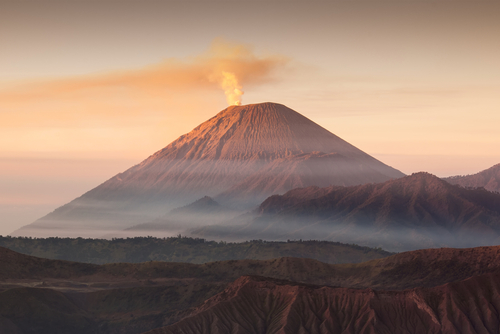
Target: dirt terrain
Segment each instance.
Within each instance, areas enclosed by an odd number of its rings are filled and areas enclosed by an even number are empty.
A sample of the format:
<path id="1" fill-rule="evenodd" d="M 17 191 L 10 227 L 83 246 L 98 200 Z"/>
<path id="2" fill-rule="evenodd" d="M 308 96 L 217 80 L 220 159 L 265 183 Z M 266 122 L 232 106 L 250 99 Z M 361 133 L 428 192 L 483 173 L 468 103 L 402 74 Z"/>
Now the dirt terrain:
<path id="1" fill-rule="evenodd" d="M 157 328 L 167 327 L 166 332 L 194 333 L 187 324 L 201 324 L 201 329 L 208 320 L 217 325 L 212 333 L 232 333 L 228 327 L 219 327 L 226 323 L 260 323 L 266 319 L 276 325 L 273 330 L 284 324 L 289 333 L 321 328 L 346 329 L 348 333 L 358 333 L 360 323 L 367 323 L 366 332 L 377 333 L 399 328 L 425 325 L 436 333 L 459 333 L 444 328 L 458 323 L 464 326 L 484 326 L 491 330 L 476 333 L 492 333 L 491 328 L 495 328 L 495 300 L 498 290 L 496 283 L 500 274 L 500 246 L 465 249 L 430 249 L 403 253 L 362 263 L 333 265 L 302 258 L 282 258 L 264 261 L 252 260 L 224 261 L 201 264 L 150 262 L 138 264 L 124 263 L 96 265 L 37 258 L 0 248 L 0 332 L 13 333 L 140 333 Z M 244 327 L 247 333 L 264 333 L 256 327 Z M 299 324 L 290 320 L 298 316 L 303 323 Z M 397 319 L 392 316 L 395 311 L 403 312 Z M 389 327 L 376 327 L 385 322 Z M 476 310 L 471 308 L 475 305 L 483 305 Z M 291 306 L 290 310 L 284 311 L 286 305 Z M 434 313 L 438 323 L 431 318 Z"/>
<path id="2" fill-rule="evenodd" d="M 334 334 L 361 333 L 400 334 L 443 333 L 498 333 L 500 304 L 500 275 L 489 275 L 475 276 L 467 280 L 431 288 L 419 288 L 401 291 L 376 291 L 372 289 L 355 289 L 305 285 L 259 277 L 241 277 L 221 293 L 211 298 L 176 324 L 148 332 L 152 334 L 211 333 L 216 334 L 221 333 L 325 333 Z"/>

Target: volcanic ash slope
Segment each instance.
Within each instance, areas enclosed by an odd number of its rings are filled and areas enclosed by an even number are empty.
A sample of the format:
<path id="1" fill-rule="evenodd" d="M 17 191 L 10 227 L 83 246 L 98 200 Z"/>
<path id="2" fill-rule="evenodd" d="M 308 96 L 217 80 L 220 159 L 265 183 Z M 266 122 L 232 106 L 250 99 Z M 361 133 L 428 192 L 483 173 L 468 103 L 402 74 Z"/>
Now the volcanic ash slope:
<path id="1" fill-rule="evenodd" d="M 400 172 L 386 165 L 365 153 L 298 113 L 282 105 L 273 103 L 258 104 L 229 107 L 137 165 L 116 176 L 30 225 L 16 231 L 14 235 L 55 235 L 74 235 L 85 236 L 85 230 L 89 231 L 87 236 L 104 235 L 103 230 L 120 230 L 148 221 L 165 213 L 172 208 L 186 205 L 204 196 L 210 196 L 222 204 L 247 210 L 272 194 L 281 193 L 297 187 L 339 185 L 347 186 L 372 182 L 381 182 L 403 176 Z"/>

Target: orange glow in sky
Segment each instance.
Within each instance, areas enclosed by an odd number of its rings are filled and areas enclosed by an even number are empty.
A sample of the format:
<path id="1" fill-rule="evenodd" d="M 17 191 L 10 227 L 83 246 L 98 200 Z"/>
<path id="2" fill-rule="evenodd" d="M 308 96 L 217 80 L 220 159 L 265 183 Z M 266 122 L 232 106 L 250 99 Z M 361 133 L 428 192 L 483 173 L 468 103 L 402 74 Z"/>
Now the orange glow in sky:
<path id="1" fill-rule="evenodd" d="M 0 9 L 0 154 L 0 216 L 13 217 L 0 234 L 4 234 L 77 196 L 145 158 L 231 104 L 271 101 L 287 105 L 369 154 L 406 173 L 425 170 L 440 176 L 474 173 L 500 162 L 500 38 L 500 3 L 491 1 L 480 2 L 416 1 L 401 2 L 371 1 L 290 1 L 285 7 L 281 1 L 255 2 L 251 1 L 217 2 L 145 1 L 101 2 L 49 1 L 4 2 Z M 44 207 L 22 221 L 13 219 L 29 205 Z"/>

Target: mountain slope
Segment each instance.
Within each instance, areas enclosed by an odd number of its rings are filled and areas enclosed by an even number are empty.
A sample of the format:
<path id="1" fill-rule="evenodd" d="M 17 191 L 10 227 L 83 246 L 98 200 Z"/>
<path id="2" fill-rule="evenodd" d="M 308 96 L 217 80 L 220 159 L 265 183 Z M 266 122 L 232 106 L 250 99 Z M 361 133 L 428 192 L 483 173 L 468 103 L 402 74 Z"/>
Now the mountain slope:
<path id="1" fill-rule="evenodd" d="M 500 192 L 500 163 L 490 168 L 482 171 L 478 173 L 472 175 L 460 176 L 454 176 L 443 179 L 450 183 L 459 185 L 463 187 L 474 188 L 479 188 L 481 187 L 487 190 L 495 192 Z"/>
<path id="2" fill-rule="evenodd" d="M 400 172 L 384 164 L 356 148 L 300 114 L 282 105 L 270 103 L 229 107 L 137 165 L 116 176 L 30 225 L 15 232 L 15 235 L 68 235 L 93 236 L 104 235 L 103 231 L 121 229 L 149 221 L 173 208 L 185 205 L 206 195 L 213 197 L 223 205 L 230 204 L 235 207 L 248 208 L 259 203 L 271 194 L 281 193 L 299 186 L 326 186 L 331 184 L 350 185 L 384 181 L 404 175 Z"/>
<path id="3" fill-rule="evenodd" d="M 98 265 L 73 262 L 58 260 L 45 259 L 22 254 L 0 246 L 0 280 L 11 279 L 21 279 L 39 277 L 64 278 L 91 275 L 100 270 Z"/>
<path id="4" fill-rule="evenodd" d="M 222 227 L 209 227 L 193 231 L 193 235 L 214 238 L 218 234 L 229 240 L 243 237 L 280 240 L 295 238 L 329 240 L 341 240 L 345 242 L 353 242 L 395 251 L 444 246 L 463 247 L 497 244 L 500 240 L 500 195 L 483 190 L 469 190 L 452 185 L 430 174 L 424 173 L 417 173 L 410 176 L 377 184 L 368 184 L 350 187 L 308 188 L 294 190 L 282 195 L 275 195 L 270 197 L 260 205 L 257 217 L 243 225 Z"/>
<path id="5" fill-rule="evenodd" d="M 148 332 L 150 334 L 167 334 L 202 333 L 220 334 L 239 333 L 243 334 L 278 333 L 318 333 L 341 334 L 369 333 L 390 334 L 399 333 L 403 334 L 440 333 L 455 334 L 468 333 L 498 333 L 500 329 L 500 275 L 486 275 L 474 277 L 464 281 L 427 289 L 415 289 L 398 292 L 376 291 L 371 289 L 361 290 L 305 285 L 259 277 L 242 277 L 229 286 L 226 290 L 208 300 L 200 307 L 192 311 L 190 316 L 173 325 Z"/>

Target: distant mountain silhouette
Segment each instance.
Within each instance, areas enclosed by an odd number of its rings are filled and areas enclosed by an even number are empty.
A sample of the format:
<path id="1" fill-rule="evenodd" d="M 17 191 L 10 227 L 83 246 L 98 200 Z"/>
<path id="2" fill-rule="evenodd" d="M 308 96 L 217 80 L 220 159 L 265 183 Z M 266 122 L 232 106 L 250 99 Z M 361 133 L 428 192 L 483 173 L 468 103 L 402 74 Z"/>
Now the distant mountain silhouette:
<path id="1" fill-rule="evenodd" d="M 229 107 L 137 165 L 114 177 L 69 203 L 33 223 L 15 232 L 14 235 L 67 235 L 94 236 L 103 235 L 107 231 L 119 230 L 150 221 L 176 207 L 183 206 L 207 194 L 222 204 L 244 209 L 257 205 L 270 195 L 284 192 L 297 187 L 339 185 L 345 186 L 384 181 L 403 176 L 403 174 L 370 156 L 298 113 L 282 105 L 273 102 Z"/>
<path id="2" fill-rule="evenodd" d="M 193 213 L 193 212 L 206 213 L 217 212 L 222 210 L 221 205 L 209 196 L 205 196 L 190 204 L 183 207 L 171 210 L 171 214 Z"/>
<path id="3" fill-rule="evenodd" d="M 325 188 L 311 187 L 292 190 L 282 195 L 271 196 L 260 205 L 257 216 L 244 224 L 230 226 L 208 227 L 194 231 L 194 235 L 213 238 L 218 235 L 227 239 L 256 238 L 279 240 L 284 239 L 304 239 L 339 240 L 373 246 L 378 246 L 388 250 L 395 251 L 447 246 L 460 247 L 498 244 L 500 240 L 500 195 L 481 189 L 471 190 L 452 185 L 428 173 L 417 173 L 410 176 L 377 184 L 370 184 L 348 187 L 340 187 L 334 186 Z"/>
<path id="4" fill-rule="evenodd" d="M 500 164 L 497 164 L 492 167 L 475 174 L 471 175 L 461 176 L 454 176 L 445 178 L 443 179 L 452 184 L 457 184 L 463 187 L 472 188 L 479 188 L 481 187 L 487 190 L 495 192 L 500 192 Z"/>
<path id="5" fill-rule="evenodd" d="M 190 204 L 179 208 L 173 209 L 166 214 L 149 222 L 136 225 L 128 228 L 123 231 L 115 232 L 109 235 L 109 237 L 115 237 L 150 236 L 164 237 L 166 233 L 169 234 L 181 233 L 185 232 L 187 228 L 193 228 L 208 225 L 218 224 L 234 218 L 239 214 L 239 212 L 221 205 L 209 196 L 205 196 Z"/>

